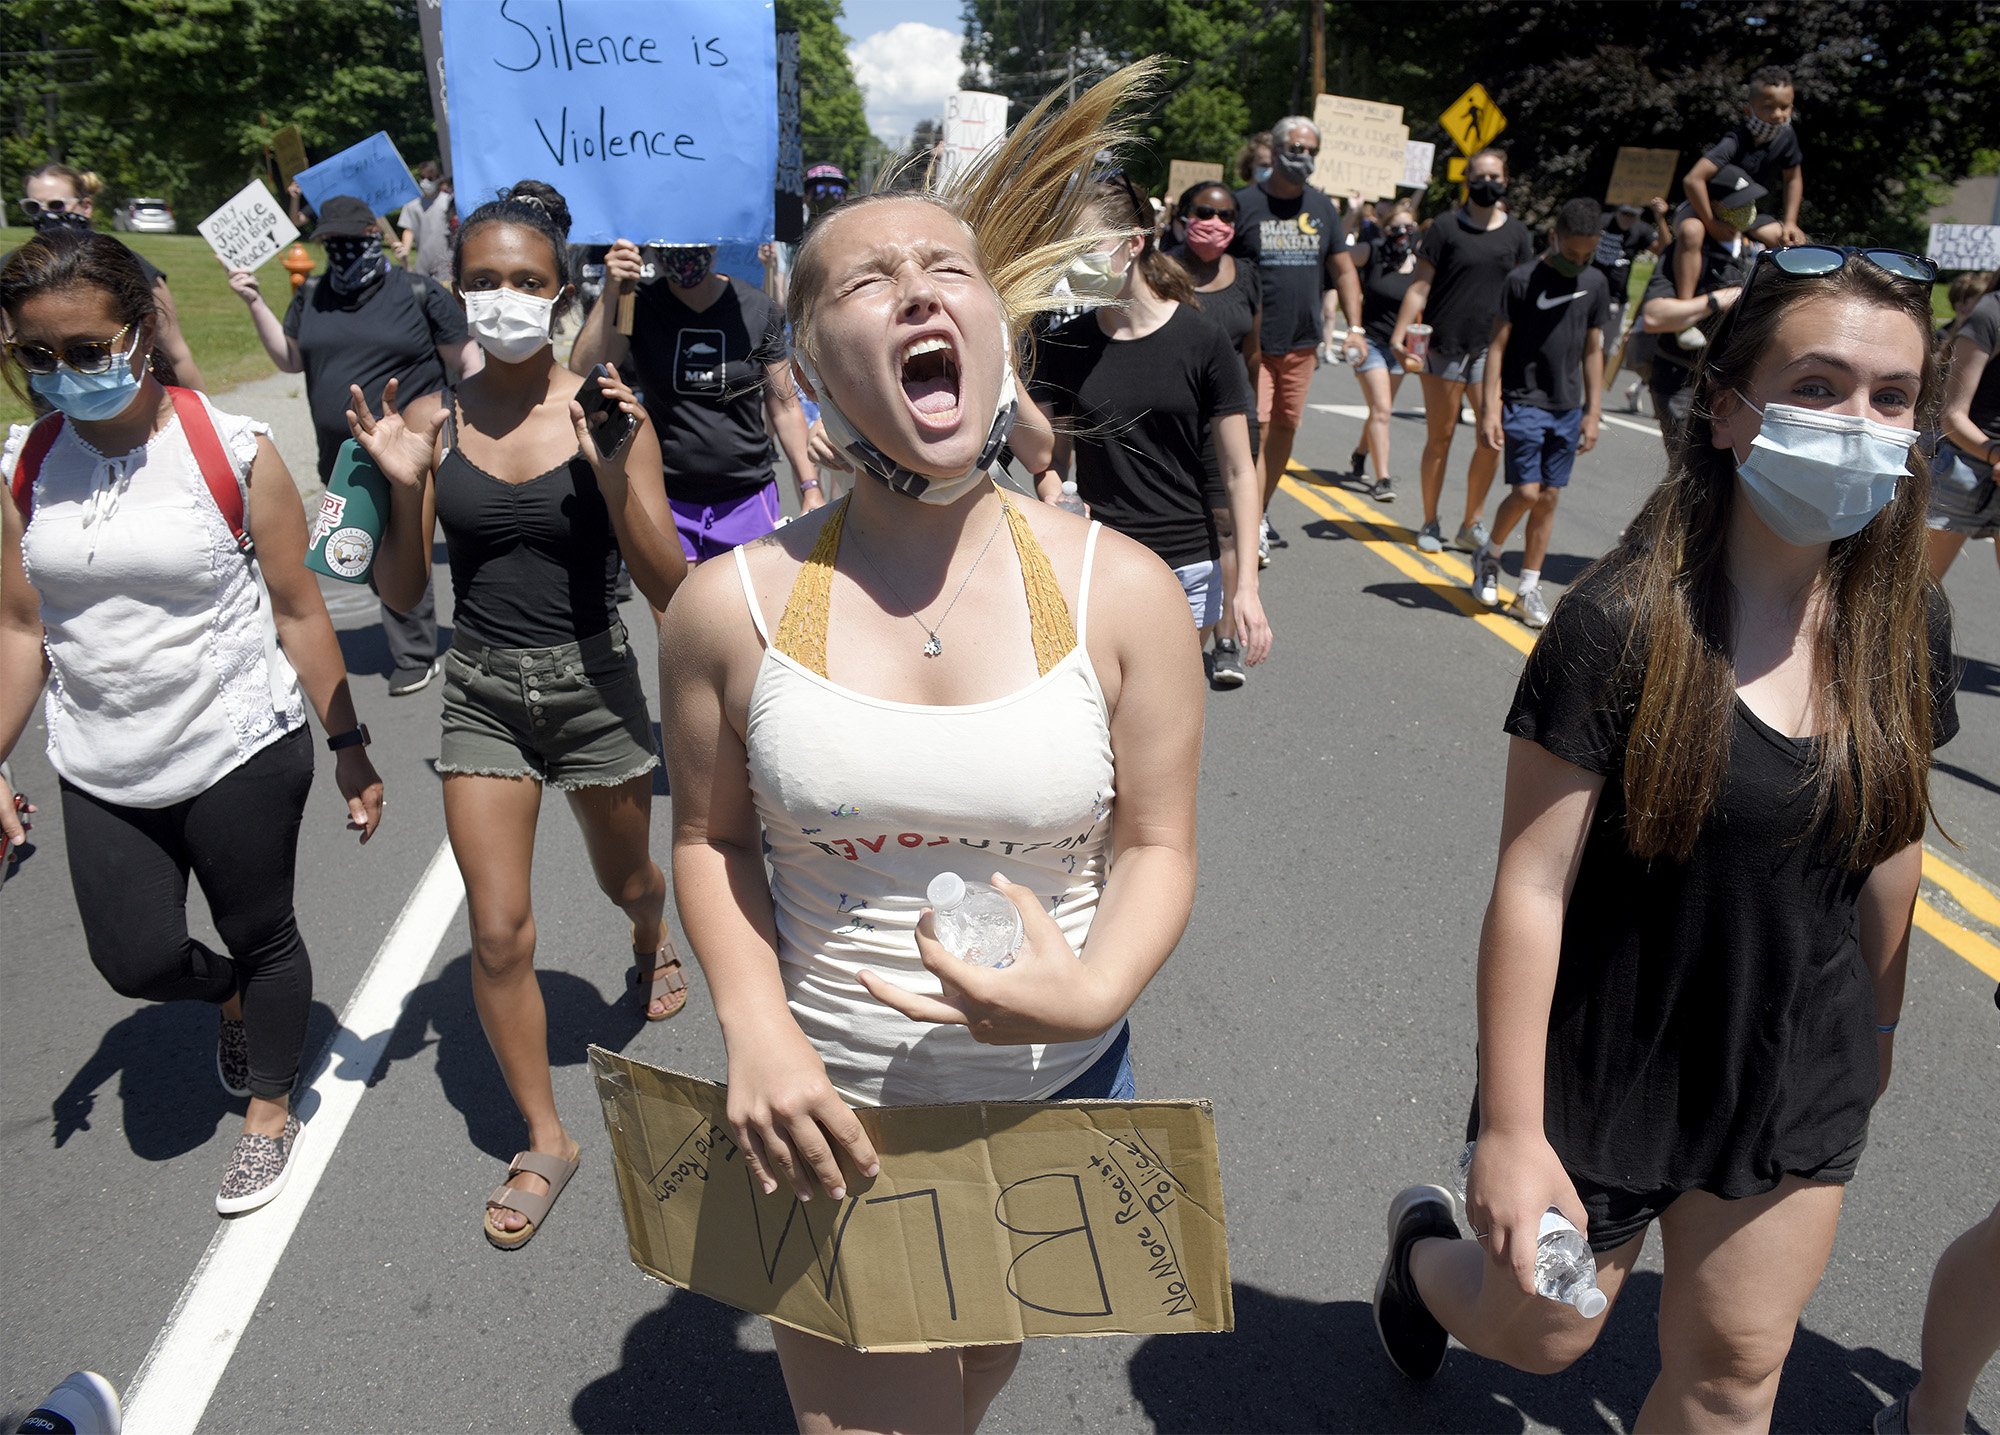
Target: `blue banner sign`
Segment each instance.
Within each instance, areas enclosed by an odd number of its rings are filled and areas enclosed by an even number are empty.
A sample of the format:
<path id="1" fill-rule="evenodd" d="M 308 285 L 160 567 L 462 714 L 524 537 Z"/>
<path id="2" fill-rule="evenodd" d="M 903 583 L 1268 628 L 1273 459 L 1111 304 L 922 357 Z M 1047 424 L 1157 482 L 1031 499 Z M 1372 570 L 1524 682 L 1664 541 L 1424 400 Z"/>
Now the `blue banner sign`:
<path id="1" fill-rule="evenodd" d="M 395 214 L 404 204 L 419 197 L 419 191 L 405 163 L 386 132 L 378 132 L 359 143 L 298 173 L 294 178 L 315 212 L 323 210 L 326 200 L 342 194 L 363 200 L 376 215 Z"/>

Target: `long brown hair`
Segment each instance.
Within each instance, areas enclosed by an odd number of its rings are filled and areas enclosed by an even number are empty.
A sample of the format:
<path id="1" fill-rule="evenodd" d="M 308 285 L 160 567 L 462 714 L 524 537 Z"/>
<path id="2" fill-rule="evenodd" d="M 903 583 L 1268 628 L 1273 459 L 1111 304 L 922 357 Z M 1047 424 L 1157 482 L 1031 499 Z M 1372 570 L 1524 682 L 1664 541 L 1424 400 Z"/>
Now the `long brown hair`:
<path id="1" fill-rule="evenodd" d="M 1121 232 L 1121 238 L 1136 234 L 1143 238 L 1143 248 L 1131 262 L 1147 285 L 1163 299 L 1183 304 L 1198 303 L 1192 279 L 1180 262 L 1158 249 L 1154 227 L 1154 216 L 1149 198 L 1121 171 L 1114 170 L 1103 173 L 1093 184 L 1088 216 L 1098 221 L 1104 228 Z"/>
<path id="2" fill-rule="evenodd" d="M 110 296 L 120 319 L 135 331 L 158 311 L 150 284 L 134 253 L 106 233 L 59 231 L 38 234 L 0 262 L 0 311 L 6 312 L 10 334 L 18 305 L 40 295 L 75 288 L 97 288 Z M 165 386 L 178 382 L 173 364 L 155 332 L 150 353 L 150 372 Z M 6 385 L 23 401 L 33 401 L 14 363 L 4 365 Z"/>
<path id="3" fill-rule="evenodd" d="M 1788 313 L 1802 303 L 1832 297 L 1854 298 L 1906 316 L 1927 338 L 1930 328 L 1930 293 L 1857 258 L 1829 276 L 1797 280 L 1768 269 L 1717 327 L 1696 377 L 1697 392 L 1688 418 L 1671 437 L 1668 475 L 1648 499 L 1619 549 L 1604 560 L 1633 615 L 1624 668 L 1638 698 L 1623 768 L 1627 842 L 1635 856 L 1685 860 L 1721 794 L 1727 771 L 1736 682 L 1730 647 L 1732 597 L 1723 558 L 1737 478 L 1734 454 L 1713 444 L 1713 405 L 1722 394 L 1742 389 Z M 1811 641 L 1820 710 L 1826 723 L 1811 779 L 1816 789 L 1813 834 L 1830 833 L 1830 850 L 1851 869 L 1865 870 L 1922 838 L 1930 811 L 1927 779 L 1932 744 L 1929 604 L 1942 601 L 1928 575 L 1923 525 L 1931 482 L 1922 452 L 1912 450 L 1906 475 L 1890 505 L 1856 535 L 1832 543 L 1821 578 L 1825 597 Z M 1928 344 L 1914 425 L 1931 426 L 1941 401 L 1941 369 Z"/>

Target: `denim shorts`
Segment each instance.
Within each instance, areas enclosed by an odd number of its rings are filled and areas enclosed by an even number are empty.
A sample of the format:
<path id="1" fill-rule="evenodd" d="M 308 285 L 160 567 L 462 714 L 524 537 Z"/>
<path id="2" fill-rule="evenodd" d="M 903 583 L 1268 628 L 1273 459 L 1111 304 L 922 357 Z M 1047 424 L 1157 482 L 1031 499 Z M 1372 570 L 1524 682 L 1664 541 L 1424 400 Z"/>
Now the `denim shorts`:
<path id="1" fill-rule="evenodd" d="M 1503 427 L 1506 483 L 1516 486 L 1530 484 L 1559 489 L 1567 486 L 1580 442 L 1582 408 L 1556 412 L 1528 404 L 1510 402 L 1503 404 Z"/>
<path id="2" fill-rule="evenodd" d="M 1396 375 L 1404 373 L 1401 364 L 1387 344 L 1378 342 L 1372 338 L 1367 339 L 1365 357 L 1354 367 L 1357 373 L 1385 369 Z"/>
<path id="3" fill-rule="evenodd" d="M 636 660 L 621 622 L 581 642 L 540 649 L 489 648 L 460 636 L 446 655 L 442 738 L 436 770 L 441 774 L 528 777 L 563 790 L 619 785 L 658 766 L 653 731 Z"/>
<path id="4" fill-rule="evenodd" d="M 1196 628 L 1205 629 L 1219 621 L 1223 602 L 1222 581 L 1219 560 L 1204 560 L 1196 563 L 1177 567 L 1173 570 L 1183 587 Z"/>
<path id="5" fill-rule="evenodd" d="M 1107 1100 L 1120 1101 L 1137 1099 L 1136 1083 L 1130 1056 L 1130 1030 L 1128 1022 L 1122 1023 L 1120 1033 L 1090 1067 L 1047 1099 L 1052 1100 Z"/>
<path id="6" fill-rule="evenodd" d="M 1949 442 L 1941 442 L 1931 465 L 1931 495 L 1926 521 L 1930 529 L 1960 534 L 1972 540 L 2000 536 L 2000 488 L 1991 465 L 1971 459 Z"/>

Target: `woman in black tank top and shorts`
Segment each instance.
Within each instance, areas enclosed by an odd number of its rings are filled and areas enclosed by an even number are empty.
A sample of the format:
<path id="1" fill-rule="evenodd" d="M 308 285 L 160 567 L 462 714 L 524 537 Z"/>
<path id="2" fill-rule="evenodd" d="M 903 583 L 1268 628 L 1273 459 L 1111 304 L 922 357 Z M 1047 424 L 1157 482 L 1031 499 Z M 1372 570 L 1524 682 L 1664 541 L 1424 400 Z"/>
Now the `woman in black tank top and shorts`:
<path id="1" fill-rule="evenodd" d="M 348 417 L 356 436 L 392 483 L 391 515 L 376 572 L 383 594 L 413 600 L 429 579 L 432 523 L 443 522 L 456 601 L 439 758 L 448 833 L 468 891 L 474 1004 L 530 1138 L 485 1207 L 485 1236 L 506 1250 L 530 1240 L 579 1161 L 555 1108 L 547 1050 L 545 1010 L 534 970 L 535 928 L 529 893 L 534 839 L 544 784 L 563 789 L 582 828 L 598 884 L 633 923 L 634 976 L 651 1021 L 673 1015 L 685 1001 L 685 985 L 664 918 L 666 879 L 649 852 L 651 769 L 657 765 L 643 690 L 614 596 L 621 556 L 654 609 L 663 609 L 687 571 L 665 499 L 658 442 L 632 392 L 614 372 L 604 388 L 638 427 L 608 458 L 598 453 L 577 400 L 583 381 L 556 362 L 549 343 L 555 320 L 574 292 L 567 259 L 568 210 L 553 188 L 527 180 L 465 220 L 454 250 L 454 281 L 488 365 L 458 388 L 397 409 L 393 382 L 376 417 L 354 389 Z"/>

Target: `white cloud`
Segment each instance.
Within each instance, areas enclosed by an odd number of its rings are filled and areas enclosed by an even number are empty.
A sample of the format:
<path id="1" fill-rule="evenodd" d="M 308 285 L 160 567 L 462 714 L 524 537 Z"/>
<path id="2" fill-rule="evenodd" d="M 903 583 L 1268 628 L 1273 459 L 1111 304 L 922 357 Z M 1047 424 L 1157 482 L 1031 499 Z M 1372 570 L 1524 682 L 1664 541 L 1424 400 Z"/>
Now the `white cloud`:
<path id="1" fill-rule="evenodd" d="M 915 21 L 905 21 L 866 37 L 847 49 L 857 80 L 864 87 L 866 115 L 872 130 L 886 142 L 901 146 L 920 119 L 942 120 L 947 96 L 959 89 L 961 36 L 953 31 Z"/>

